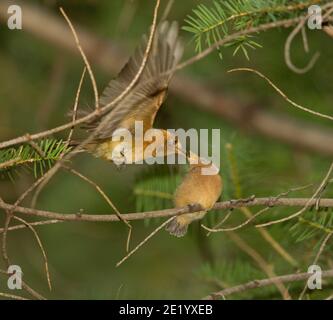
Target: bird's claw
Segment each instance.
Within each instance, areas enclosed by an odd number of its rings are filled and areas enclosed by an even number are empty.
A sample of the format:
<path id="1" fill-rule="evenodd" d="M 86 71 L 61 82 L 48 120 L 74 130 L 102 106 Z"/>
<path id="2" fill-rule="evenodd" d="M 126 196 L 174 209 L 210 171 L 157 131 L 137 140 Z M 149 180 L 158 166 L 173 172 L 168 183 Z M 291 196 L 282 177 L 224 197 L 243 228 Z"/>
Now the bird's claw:
<path id="1" fill-rule="evenodd" d="M 192 204 L 190 204 L 187 206 L 189 210 L 190 213 L 201 211 L 203 210 L 203 208 L 200 204 L 196 203 Z"/>

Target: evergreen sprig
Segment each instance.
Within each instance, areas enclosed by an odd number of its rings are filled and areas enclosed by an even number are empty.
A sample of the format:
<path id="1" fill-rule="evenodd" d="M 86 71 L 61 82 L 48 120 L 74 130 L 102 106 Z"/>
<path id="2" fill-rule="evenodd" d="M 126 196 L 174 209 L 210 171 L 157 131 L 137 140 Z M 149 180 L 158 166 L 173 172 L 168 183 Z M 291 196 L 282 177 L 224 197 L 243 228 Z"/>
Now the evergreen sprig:
<path id="1" fill-rule="evenodd" d="M 315 210 L 314 212 L 309 212 L 302 216 L 298 218 L 298 221 L 290 229 L 297 242 L 309 239 L 319 235 L 320 237 L 325 236 L 333 231 L 333 217 L 332 212 L 328 210 L 324 212 L 319 212 Z"/>
<path id="2" fill-rule="evenodd" d="M 38 150 L 29 144 L 22 145 L 17 148 L 11 148 L 0 150 L 0 177 L 8 176 L 10 179 L 14 180 L 13 173 L 17 173 L 19 168 L 32 168 L 35 176 L 43 175 L 46 169 L 51 167 L 54 162 L 60 159 L 61 155 L 68 152 L 71 148 L 63 140 L 49 139 L 45 139 L 37 143 Z"/>
<path id="3" fill-rule="evenodd" d="M 193 38 L 197 52 L 201 52 L 205 46 L 209 47 L 221 40 L 226 36 L 232 33 L 240 31 L 263 24 L 273 22 L 280 20 L 293 18 L 304 13 L 305 9 L 314 4 L 322 4 L 328 1 L 312 0 L 300 0 L 296 1 L 284 0 L 214 0 L 211 7 L 201 4 L 194 9 L 192 15 L 188 15 L 185 21 L 188 24 L 182 28 L 193 34 Z M 225 47 L 234 47 L 234 55 L 239 52 L 243 52 L 246 58 L 249 59 L 248 49 L 254 49 L 262 46 L 253 40 L 253 36 L 247 35 L 225 45 Z M 222 58 L 222 53 L 221 48 L 218 48 L 220 57 Z"/>

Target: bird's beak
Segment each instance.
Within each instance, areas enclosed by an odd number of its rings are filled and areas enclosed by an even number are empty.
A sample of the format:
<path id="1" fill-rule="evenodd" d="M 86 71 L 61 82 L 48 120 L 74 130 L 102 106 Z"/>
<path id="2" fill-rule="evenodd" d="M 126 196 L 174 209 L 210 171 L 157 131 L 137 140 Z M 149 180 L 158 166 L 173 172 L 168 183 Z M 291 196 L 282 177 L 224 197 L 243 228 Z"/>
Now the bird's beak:
<path id="1" fill-rule="evenodd" d="M 187 153 L 187 158 L 190 164 L 197 164 L 201 163 L 201 160 L 199 156 L 195 153 L 190 150 L 188 154 Z"/>

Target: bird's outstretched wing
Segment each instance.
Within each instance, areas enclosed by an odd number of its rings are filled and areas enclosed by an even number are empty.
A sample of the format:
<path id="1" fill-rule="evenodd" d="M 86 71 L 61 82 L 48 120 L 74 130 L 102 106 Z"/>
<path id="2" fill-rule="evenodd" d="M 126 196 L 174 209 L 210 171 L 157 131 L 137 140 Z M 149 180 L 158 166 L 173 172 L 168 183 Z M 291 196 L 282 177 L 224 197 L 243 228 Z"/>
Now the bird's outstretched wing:
<path id="1" fill-rule="evenodd" d="M 107 114 L 112 113 L 110 121 L 107 125 L 96 137 L 97 140 L 105 140 L 111 137 L 113 132 L 119 128 L 125 128 L 131 131 L 134 129 L 134 122 L 143 120 L 144 131 L 152 127 L 156 114 L 165 98 L 169 82 L 172 76 L 173 71 L 181 58 L 183 51 L 183 46 L 178 37 L 178 25 L 176 21 L 171 23 L 164 21 L 158 27 L 155 35 L 150 53 L 144 70 L 137 83 L 128 95 L 111 109 Z M 141 44 L 135 53 L 121 71 L 117 78 L 111 81 L 109 85 L 104 91 L 100 99 L 101 106 L 105 106 L 119 96 L 129 85 L 136 75 L 141 65 L 147 45 L 147 38 L 145 35 Z M 105 115 L 96 121 L 85 124 L 86 130 L 94 130 L 99 124 Z"/>

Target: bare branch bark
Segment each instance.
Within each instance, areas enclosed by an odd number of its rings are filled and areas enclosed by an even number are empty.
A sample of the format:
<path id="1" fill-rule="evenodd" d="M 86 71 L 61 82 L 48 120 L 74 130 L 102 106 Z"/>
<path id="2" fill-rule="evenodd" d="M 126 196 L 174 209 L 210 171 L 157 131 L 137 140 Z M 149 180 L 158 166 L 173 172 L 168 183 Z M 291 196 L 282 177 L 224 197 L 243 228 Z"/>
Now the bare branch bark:
<path id="1" fill-rule="evenodd" d="M 225 297 L 229 295 L 246 291 L 250 289 L 258 288 L 267 286 L 272 285 L 279 281 L 283 283 L 288 283 L 300 281 L 308 279 L 312 274 L 310 273 L 298 273 L 280 276 L 272 278 L 257 280 L 251 281 L 247 283 L 233 287 L 222 290 L 211 294 L 203 298 L 203 300 L 213 300 Z M 322 278 L 329 277 L 333 277 L 333 270 L 322 271 Z"/>
<path id="2" fill-rule="evenodd" d="M 51 219 L 66 221 L 76 221 L 111 222 L 120 221 L 119 217 L 114 214 L 83 214 L 79 213 L 73 214 L 58 213 L 49 211 L 35 209 L 12 205 L 4 202 L 0 202 L 0 208 L 27 215 Z M 316 199 L 311 200 L 308 198 L 283 198 L 275 199 L 270 197 L 266 198 L 256 198 L 252 197 L 252 198 L 243 200 L 243 199 L 225 201 L 216 203 L 212 210 L 223 210 L 233 208 L 261 206 L 270 206 L 303 207 L 308 203 L 308 208 L 317 204 Z M 175 208 L 160 210 L 137 213 L 132 213 L 122 214 L 122 217 L 128 221 L 133 220 L 138 220 L 156 218 L 169 217 L 191 212 L 189 207 L 185 207 L 183 208 Z M 333 199 L 321 199 L 319 205 L 320 208 L 333 208 Z"/>

